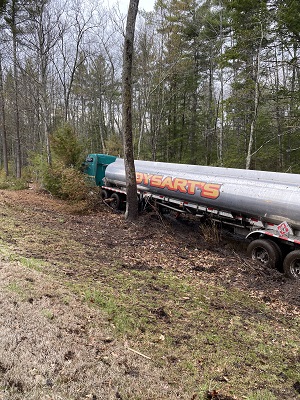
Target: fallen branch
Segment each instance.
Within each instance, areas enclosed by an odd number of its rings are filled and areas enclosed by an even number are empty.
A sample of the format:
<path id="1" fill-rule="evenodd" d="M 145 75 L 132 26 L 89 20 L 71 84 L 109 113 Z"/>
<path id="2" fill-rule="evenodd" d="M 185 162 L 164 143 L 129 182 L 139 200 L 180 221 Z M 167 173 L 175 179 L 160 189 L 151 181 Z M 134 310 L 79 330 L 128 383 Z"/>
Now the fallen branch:
<path id="1" fill-rule="evenodd" d="M 127 349 L 145 358 L 151 360 L 151 358 L 145 355 L 140 352 L 128 347 L 127 348 Z"/>

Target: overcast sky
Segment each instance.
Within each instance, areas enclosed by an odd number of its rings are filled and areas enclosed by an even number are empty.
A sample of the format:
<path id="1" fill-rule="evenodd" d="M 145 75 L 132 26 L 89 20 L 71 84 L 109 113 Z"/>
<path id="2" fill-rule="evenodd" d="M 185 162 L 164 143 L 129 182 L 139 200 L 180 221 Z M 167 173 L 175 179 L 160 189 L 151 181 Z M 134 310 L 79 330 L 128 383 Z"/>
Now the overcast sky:
<path id="1" fill-rule="evenodd" d="M 139 3 L 139 9 L 141 10 L 152 11 L 153 9 L 154 4 L 155 0 L 140 0 Z M 127 13 L 129 4 L 129 0 L 115 0 L 113 1 L 109 1 L 110 4 L 114 2 L 115 3 L 119 3 L 120 7 L 120 10 Z"/>

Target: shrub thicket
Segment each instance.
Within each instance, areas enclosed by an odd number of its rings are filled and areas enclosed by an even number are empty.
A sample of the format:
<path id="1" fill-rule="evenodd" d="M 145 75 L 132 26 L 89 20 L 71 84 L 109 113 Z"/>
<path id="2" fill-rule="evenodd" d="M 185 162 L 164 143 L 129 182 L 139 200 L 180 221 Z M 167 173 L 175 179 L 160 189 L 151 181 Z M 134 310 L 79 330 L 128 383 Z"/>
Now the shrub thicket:
<path id="1" fill-rule="evenodd" d="M 0 170 L 0 189 L 5 190 L 20 190 L 24 189 L 28 187 L 28 182 L 30 179 L 29 177 L 26 169 L 23 170 L 23 174 L 22 178 L 17 178 L 14 176 L 12 171 L 13 169 L 11 165 L 9 165 L 9 168 L 10 172 L 8 176 L 6 174 L 4 170 L 5 169 Z"/>
<path id="2" fill-rule="evenodd" d="M 63 125 L 52 134 L 50 139 L 52 160 L 51 165 L 47 162 L 45 154 L 34 154 L 31 158 L 31 164 L 32 174 L 35 180 L 43 189 L 48 191 L 53 195 L 60 198 L 75 201 L 87 200 L 90 196 L 90 184 L 83 173 L 79 170 L 84 159 L 84 147 L 78 138 L 73 128 L 68 125 Z"/>

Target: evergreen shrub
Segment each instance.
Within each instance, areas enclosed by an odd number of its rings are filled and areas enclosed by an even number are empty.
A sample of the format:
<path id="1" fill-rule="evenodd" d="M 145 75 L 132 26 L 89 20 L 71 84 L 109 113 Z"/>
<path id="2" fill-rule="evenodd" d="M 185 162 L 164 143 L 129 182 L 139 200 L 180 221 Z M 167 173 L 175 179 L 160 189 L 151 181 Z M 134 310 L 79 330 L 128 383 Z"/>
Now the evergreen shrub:
<path id="1" fill-rule="evenodd" d="M 35 181 L 42 189 L 47 191 L 56 197 L 72 201 L 80 201 L 85 200 L 90 201 L 91 186 L 86 177 L 80 170 L 81 165 L 84 158 L 84 146 L 77 137 L 75 130 L 71 126 L 66 124 L 55 131 L 52 135 L 50 139 L 52 160 L 51 164 L 48 163 L 45 154 L 33 154 L 30 159 L 32 174 Z M 98 190 L 93 188 L 93 193 Z"/>

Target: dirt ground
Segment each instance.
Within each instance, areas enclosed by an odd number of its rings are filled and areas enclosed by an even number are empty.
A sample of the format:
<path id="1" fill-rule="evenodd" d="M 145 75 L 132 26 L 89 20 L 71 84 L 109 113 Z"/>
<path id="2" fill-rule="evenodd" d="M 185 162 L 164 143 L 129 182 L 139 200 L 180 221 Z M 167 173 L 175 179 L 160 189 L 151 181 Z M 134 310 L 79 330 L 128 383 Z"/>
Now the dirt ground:
<path id="1" fill-rule="evenodd" d="M 241 290 L 287 318 L 299 318 L 300 307 L 299 283 L 288 280 L 279 272 L 265 269 L 252 263 L 245 255 L 243 248 L 227 241 L 218 244 L 210 237 L 203 238 L 203 232 L 188 221 L 163 220 L 154 212 L 142 216 L 136 224 L 126 223 L 122 214 L 116 214 L 103 206 L 92 212 L 83 211 L 79 205 L 69 205 L 46 194 L 26 190 L 17 192 L 0 190 L 0 289 L 0 400 L 31 399 L 94 399 L 198 399 L 196 392 L 184 390 L 184 379 L 172 384 L 168 378 L 169 369 L 154 360 L 148 349 L 141 348 L 129 335 L 116 334 L 114 323 L 100 307 L 93 307 L 94 298 L 86 302 L 86 282 L 112 286 L 115 297 L 121 281 L 114 273 L 118 267 L 125 276 L 131 273 L 169 271 L 190 281 L 196 281 L 202 291 L 205 285 Z M 154 311 L 165 324 L 168 316 L 163 304 Z M 294 378 L 295 385 L 285 398 L 298 398 L 297 383 Z M 147 296 L 151 288 L 145 286 L 137 289 Z M 161 287 L 153 278 L 153 291 L 159 292 Z M 210 398 L 225 398 L 211 392 Z M 182 301 L 188 301 L 188 296 L 184 296 Z M 164 340 L 161 334 L 158 340 Z"/>

